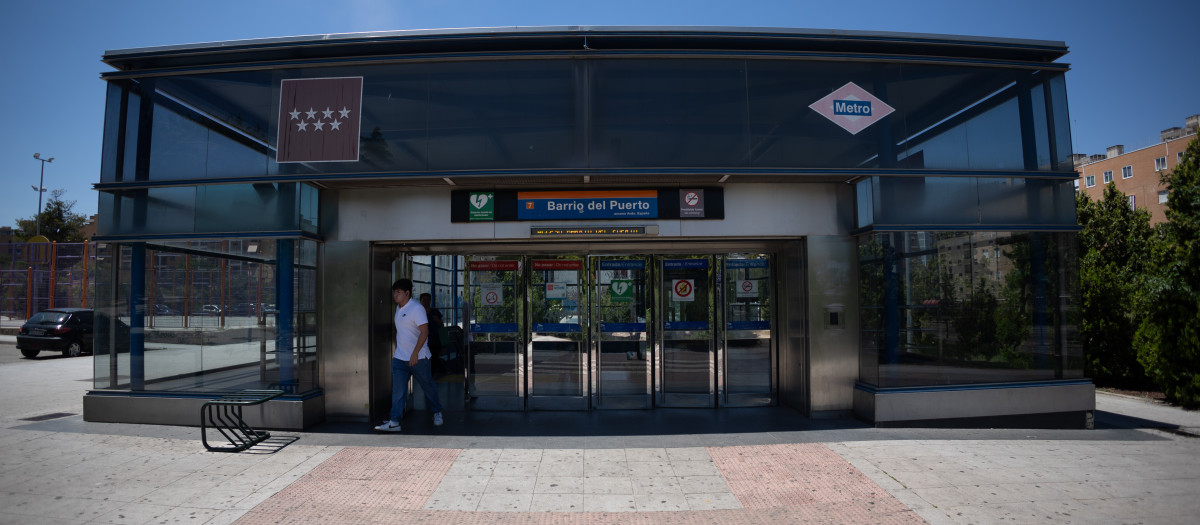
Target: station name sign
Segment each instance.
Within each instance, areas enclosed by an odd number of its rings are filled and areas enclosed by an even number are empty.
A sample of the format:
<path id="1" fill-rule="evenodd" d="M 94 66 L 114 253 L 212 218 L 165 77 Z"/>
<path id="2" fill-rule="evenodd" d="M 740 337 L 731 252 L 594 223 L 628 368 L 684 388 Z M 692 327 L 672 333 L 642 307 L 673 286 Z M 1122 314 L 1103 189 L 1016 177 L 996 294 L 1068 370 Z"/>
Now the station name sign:
<path id="1" fill-rule="evenodd" d="M 514 190 L 456 190 L 451 193 L 451 222 L 566 221 L 585 220 L 724 219 L 723 187 L 673 188 L 653 189 L 553 190 L 520 191 Z M 593 233 L 608 236 L 635 233 Z"/>
<path id="2" fill-rule="evenodd" d="M 623 191 L 537 191 L 517 193 L 518 220 L 607 219 L 619 219 L 634 218 L 639 219 L 658 218 L 658 196 L 656 190 L 625 190 Z"/>

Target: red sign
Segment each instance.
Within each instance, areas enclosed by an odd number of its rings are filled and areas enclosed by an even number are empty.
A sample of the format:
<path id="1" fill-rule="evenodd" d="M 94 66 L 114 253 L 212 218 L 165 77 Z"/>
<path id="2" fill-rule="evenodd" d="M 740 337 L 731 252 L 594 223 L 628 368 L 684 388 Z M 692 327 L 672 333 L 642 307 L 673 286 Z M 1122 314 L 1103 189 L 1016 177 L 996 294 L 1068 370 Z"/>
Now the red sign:
<path id="1" fill-rule="evenodd" d="M 582 266 L 582 262 L 578 260 L 534 260 L 532 264 L 533 270 L 580 270 Z"/>
<path id="2" fill-rule="evenodd" d="M 360 122 L 363 77 L 340 77 L 334 78 L 294 79 L 281 81 L 279 123 L 277 137 L 277 163 L 299 162 L 329 162 L 348 161 L 355 162 L 359 160 Z"/>
<path id="3" fill-rule="evenodd" d="M 510 261 L 501 260 L 497 261 L 471 261 L 468 268 L 472 271 L 514 271 L 518 270 L 518 262 L 514 260 Z"/>

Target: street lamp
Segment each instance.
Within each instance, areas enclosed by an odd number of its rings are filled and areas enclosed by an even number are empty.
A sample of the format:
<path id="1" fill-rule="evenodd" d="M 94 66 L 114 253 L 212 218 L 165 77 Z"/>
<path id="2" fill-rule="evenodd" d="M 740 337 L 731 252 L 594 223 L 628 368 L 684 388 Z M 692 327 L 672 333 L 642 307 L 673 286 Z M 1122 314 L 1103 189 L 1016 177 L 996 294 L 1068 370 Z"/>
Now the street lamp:
<path id="1" fill-rule="evenodd" d="M 44 170 L 45 164 L 54 160 L 53 157 L 46 159 L 41 158 L 40 153 L 34 153 L 33 157 L 37 160 L 41 161 L 41 174 L 39 180 L 39 186 L 32 188 L 39 193 L 39 201 L 37 215 L 35 216 L 36 222 L 36 235 L 40 238 L 40 215 L 42 208 L 42 195 L 46 190 L 44 186 Z"/>

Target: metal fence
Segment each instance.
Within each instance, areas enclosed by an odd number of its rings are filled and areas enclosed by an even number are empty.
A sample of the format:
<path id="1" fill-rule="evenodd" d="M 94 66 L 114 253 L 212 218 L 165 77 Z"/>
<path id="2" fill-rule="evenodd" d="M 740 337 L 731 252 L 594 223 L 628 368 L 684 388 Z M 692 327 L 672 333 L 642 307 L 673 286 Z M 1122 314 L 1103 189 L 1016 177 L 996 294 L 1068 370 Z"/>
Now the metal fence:
<path id="1" fill-rule="evenodd" d="M 0 243 L 0 328 L 18 327 L 32 314 L 49 308 L 64 307 L 93 307 L 95 302 L 96 258 L 95 243 L 83 242 L 79 243 Z"/>

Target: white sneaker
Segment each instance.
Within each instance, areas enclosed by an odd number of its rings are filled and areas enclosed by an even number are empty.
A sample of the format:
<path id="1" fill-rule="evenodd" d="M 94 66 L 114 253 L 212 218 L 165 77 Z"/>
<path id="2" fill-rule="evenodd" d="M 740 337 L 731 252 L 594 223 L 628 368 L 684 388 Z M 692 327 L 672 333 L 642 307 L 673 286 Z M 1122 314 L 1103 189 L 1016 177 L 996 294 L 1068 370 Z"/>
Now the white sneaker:
<path id="1" fill-rule="evenodd" d="M 393 421 L 386 421 L 381 424 L 373 428 L 378 431 L 389 432 L 401 432 L 401 426 L 399 422 Z"/>
<path id="2" fill-rule="evenodd" d="M 442 413 L 438 412 L 433 414 L 433 422 L 434 426 L 442 426 L 444 422 Z"/>

